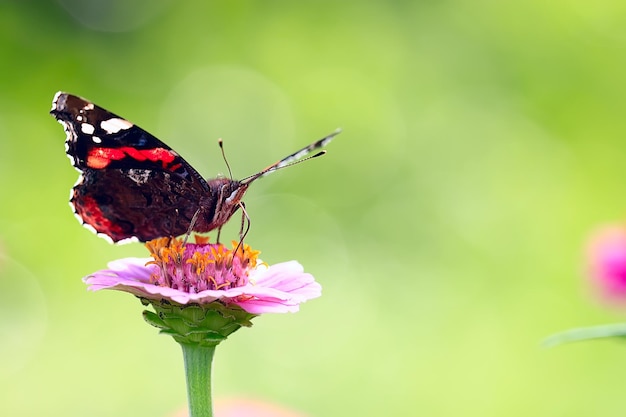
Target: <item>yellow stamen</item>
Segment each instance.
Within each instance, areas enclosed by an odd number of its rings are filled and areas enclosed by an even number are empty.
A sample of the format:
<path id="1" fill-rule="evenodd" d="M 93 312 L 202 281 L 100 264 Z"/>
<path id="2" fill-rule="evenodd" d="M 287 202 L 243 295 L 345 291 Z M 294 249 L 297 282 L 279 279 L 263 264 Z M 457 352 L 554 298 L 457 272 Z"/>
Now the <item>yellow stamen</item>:
<path id="1" fill-rule="evenodd" d="M 194 252 L 191 258 L 186 261 L 186 263 L 191 264 L 195 271 L 198 275 L 202 273 L 206 270 L 207 264 L 215 263 L 215 260 L 211 259 L 208 253 Z"/>
<path id="2" fill-rule="evenodd" d="M 233 252 L 236 248 L 237 252 L 236 256 L 242 261 L 242 263 L 250 265 L 251 267 L 255 267 L 257 263 L 258 256 L 261 252 L 256 250 L 252 250 L 252 248 L 247 244 L 239 245 L 239 242 L 233 240 L 231 243 L 233 247 Z M 238 245 L 240 249 L 237 249 Z"/>
<path id="3" fill-rule="evenodd" d="M 172 288 L 206 288 L 219 289 L 242 285 L 248 282 L 246 278 L 248 269 L 257 267 L 259 251 L 252 250 L 249 245 L 236 241 L 232 241 L 232 250 L 221 244 L 208 244 L 208 238 L 195 235 L 197 243 L 193 244 L 184 244 L 185 240 L 172 237 L 157 238 L 145 244 L 153 259 L 145 265 L 155 264 L 160 271 L 155 271 L 151 277 L 151 282 L 166 286 L 175 286 Z"/>

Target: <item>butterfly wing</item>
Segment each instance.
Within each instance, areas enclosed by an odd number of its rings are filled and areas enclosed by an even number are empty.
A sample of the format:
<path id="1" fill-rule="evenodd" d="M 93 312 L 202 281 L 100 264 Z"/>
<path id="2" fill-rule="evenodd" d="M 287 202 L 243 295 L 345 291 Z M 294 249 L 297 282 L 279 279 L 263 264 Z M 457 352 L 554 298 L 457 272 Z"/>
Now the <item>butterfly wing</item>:
<path id="1" fill-rule="evenodd" d="M 211 201 L 209 186 L 199 173 L 172 149 L 152 135 L 128 121 L 82 98 L 59 91 L 54 98 L 51 113 L 64 127 L 67 135 L 66 151 L 73 165 L 81 174 L 72 191 L 70 203 L 80 221 L 100 235 L 104 235 L 114 242 L 129 240 L 147 241 L 157 237 L 181 235 L 187 231 L 192 217 L 205 201 Z"/>

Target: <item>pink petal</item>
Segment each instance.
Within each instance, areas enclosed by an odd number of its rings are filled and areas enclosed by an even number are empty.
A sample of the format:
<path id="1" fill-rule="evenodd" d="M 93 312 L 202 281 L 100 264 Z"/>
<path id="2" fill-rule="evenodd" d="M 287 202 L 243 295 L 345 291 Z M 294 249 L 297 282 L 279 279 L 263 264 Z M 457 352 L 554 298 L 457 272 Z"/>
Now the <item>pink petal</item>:
<path id="1" fill-rule="evenodd" d="M 274 313 L 293 313 L 299 311 L 299 304 L 292 305 L 288 305 L 284 303 L 276 302 L 272 302 L 268 300 L 249 300 L 250 301 L 234 302 L 233 303 L 239 306 L 248 312 L 253 314 Z"/>
<path id="2" fill-rule="evenodd" d="M 189 293 L 179 290 L 156 285 L 150 283 L 150 277 L 157 267 L 152 264 L 145 266 L 152 258 L 125 258 L 108 263 L 109 269 L 98 271 L 84 279 L 91 291 L 110 289 L 125 291 L 141 297 L 152 299 L 167 299 L 180 304 L 198 303 L 204 304 L 219 300 L 236 304 L 245 310 L 253 314 L 272 312 L 276 313 L 297 312 L 301 303 L 321 295 L 321 287 L 314 279 L 312 275 L 303 272 L 303 267 L 296 261 L 281 263 L 268 267 L 261 267 L 251 273 L 251 283 L 244 286 L 225 290 L 208 290 L 197 293 Z"/>
<path id="3" fill-rule="evenodd" d="M 299 294 L 303 296 L 307 299 L 315 298 L 321 296 L 321 286 L 314 279 L 312 275 L 304 272 L 303 266 L 296 261 L 288 261 L 290 262 L 279 263 L 272 266 L 268 269 L 261 271 L 255 275 L 256 285 L 278 289 L 278 290 L 294 294 Z"/>

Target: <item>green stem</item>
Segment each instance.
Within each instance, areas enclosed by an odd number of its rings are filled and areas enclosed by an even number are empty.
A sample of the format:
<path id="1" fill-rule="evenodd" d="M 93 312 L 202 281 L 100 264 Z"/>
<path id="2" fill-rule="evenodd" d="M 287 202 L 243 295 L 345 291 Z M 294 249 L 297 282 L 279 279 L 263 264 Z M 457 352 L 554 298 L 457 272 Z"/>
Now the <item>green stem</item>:
<path id="1" fill-rule="evenodd" d="M 212 361 L 215 350 L 215 346 L 210 347 L 181 343 L 184 358 L 189 410 L 189 417 L 213 417 L 211 393 L 211 371 Z"/>

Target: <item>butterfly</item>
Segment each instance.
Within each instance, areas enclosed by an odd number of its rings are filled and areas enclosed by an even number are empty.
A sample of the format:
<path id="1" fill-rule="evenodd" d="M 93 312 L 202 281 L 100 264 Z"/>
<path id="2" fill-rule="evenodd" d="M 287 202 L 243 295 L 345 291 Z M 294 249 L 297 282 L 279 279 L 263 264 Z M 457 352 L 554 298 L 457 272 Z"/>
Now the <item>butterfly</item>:
<path id="1" fill-rule="evenodd" d="M 239 208 L 244 211 L 242 199 L 251 183 L 257 179 L 288 165 L 302 161 L 303 157 L 327 145 L 341 130 L 335 132 L 289 155 L 255 174 L 240 180 L 223 177 L 205 179 L 173 149 L 140 127 L 80 97 L 59 91 L 53 99 L 51 113 L 63 126 L 67 136 L 65 143 L 67 156 L 80 175 L 70 194 L 70 204 L 78 220 L 86 227 L 115 244 L 133 241 L 145 242 L 160 237 L 178 236 L 192 232 L 203 233 L 222 228 Z M 308 158 L 321 155 L 322 151 Z"/>

